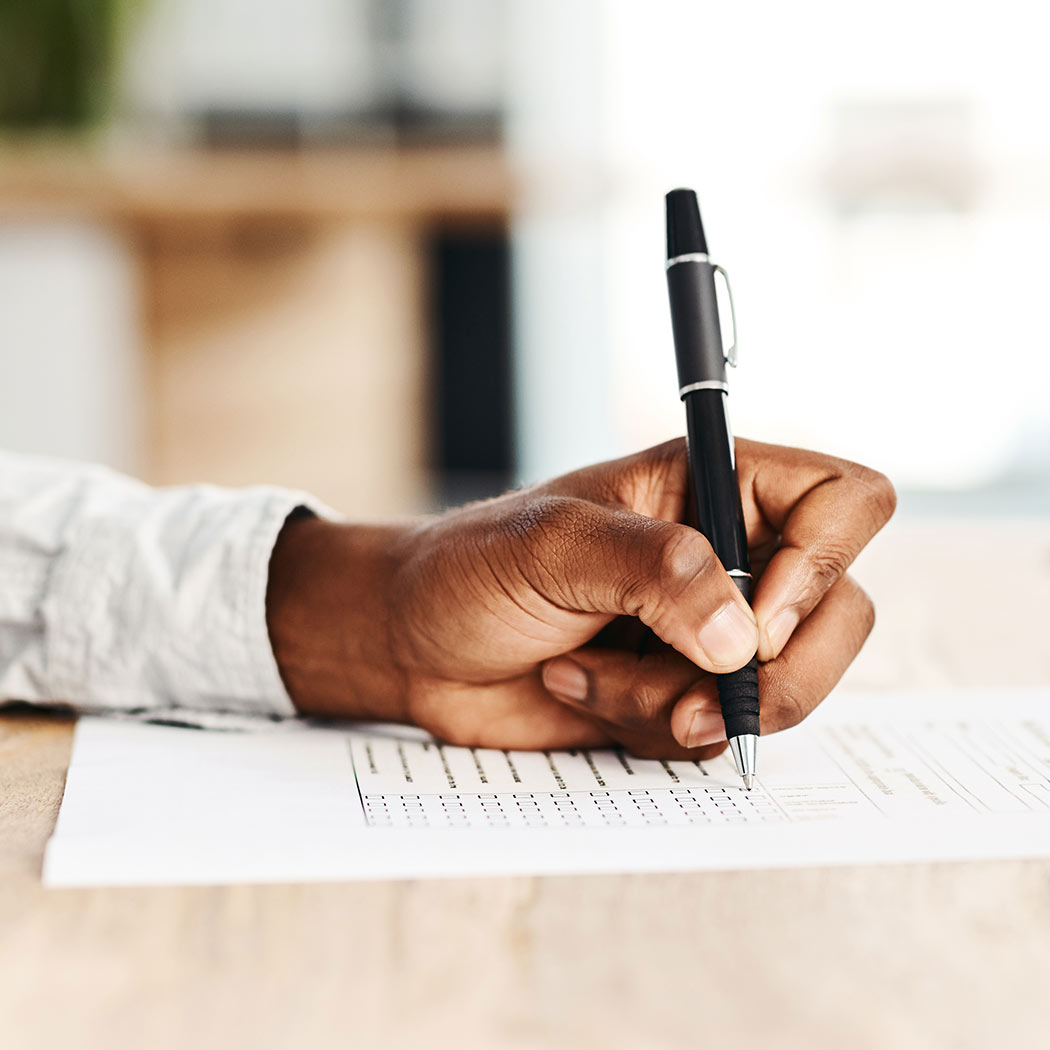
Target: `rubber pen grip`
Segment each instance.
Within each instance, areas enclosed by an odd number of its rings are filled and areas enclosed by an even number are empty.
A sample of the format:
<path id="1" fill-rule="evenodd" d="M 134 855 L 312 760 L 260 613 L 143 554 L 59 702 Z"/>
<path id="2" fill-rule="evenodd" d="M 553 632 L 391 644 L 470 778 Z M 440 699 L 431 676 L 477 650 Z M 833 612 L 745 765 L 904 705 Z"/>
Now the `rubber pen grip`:
<path id="1" fill-rule="evenodd" d="M 756 655 L 743 667 L 736 671 L 716 676 L 718 695 L 728 739 L 743 735 L 760 735 L 759 720 L 758 662 Z M 749 577 L 733 577 L 733 581 L 750 605 L 752 581 Z"/>

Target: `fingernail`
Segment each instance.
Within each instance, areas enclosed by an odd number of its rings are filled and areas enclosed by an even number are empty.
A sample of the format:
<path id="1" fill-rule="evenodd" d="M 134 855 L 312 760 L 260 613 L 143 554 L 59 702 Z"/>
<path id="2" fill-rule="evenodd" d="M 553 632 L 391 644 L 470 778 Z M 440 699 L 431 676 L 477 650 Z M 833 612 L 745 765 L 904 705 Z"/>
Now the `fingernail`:
<path id="1" fill-rule="evenodd" d="M 731 602 L 724 606 L 702 627 L 698 635 L 699 645 L 713 665 L 737 668 L 743 666 L 755 653 L 758 640 L 756 624 L 738 604 Z"/>
<path id="2" fill-rule="evenodd" d="M 569 658 L 560 658 L 551 661 L 544 666 L 542 678 L 545 686 L 555 696 L 571 701 L 580 702 L 586 699 L 589 691 L 588 677 L 583 668 Z"/>
<path id="3" fill-rule="evenodd" d="M 769 652 L 765 659 L 774 659 L 780 654 L 790 638 L 792 633 L 799 623 L 799 615 L 797 609 L 787 608 L 775 615 L 766 627 L 766 635 Z"/>
<path id="4" fill-rule="evenodd" d="M 726 738 L 724 723 L 721 711 L 707 708 L 701 708 L 695 713 L 686 735 L 686 739 L 684 743 L 687 748 L 694 748 L 722 741 Z"/>

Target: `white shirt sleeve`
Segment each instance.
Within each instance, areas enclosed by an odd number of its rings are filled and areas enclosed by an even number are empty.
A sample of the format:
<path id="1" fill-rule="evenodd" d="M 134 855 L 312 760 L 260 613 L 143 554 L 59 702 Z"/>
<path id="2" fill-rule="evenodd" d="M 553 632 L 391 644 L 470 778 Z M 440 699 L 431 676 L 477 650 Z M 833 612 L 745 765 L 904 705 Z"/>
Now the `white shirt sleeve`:
<path id="1" fill-rule="evenodd" d="M 201 485 L 156 490 L 104 468 L 0 452 L 0 700 L 71 704 L 86 710 L 143 712 L 157 718 L 167 712 L 226 712 L 290 716 L 296 713 L 280 678 L 269 640 L 264 611 L 269 561 L 278 534 L 289 515 L 300 506 L 325 515 L 332 513 L 303 493 L 268 487 L 233 490 Z"/>

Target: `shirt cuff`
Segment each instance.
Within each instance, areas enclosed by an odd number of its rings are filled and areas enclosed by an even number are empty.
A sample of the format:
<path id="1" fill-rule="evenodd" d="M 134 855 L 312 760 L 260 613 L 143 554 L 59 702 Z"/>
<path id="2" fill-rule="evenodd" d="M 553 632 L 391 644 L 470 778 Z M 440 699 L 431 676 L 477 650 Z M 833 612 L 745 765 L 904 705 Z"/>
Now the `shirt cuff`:
<path id="1" fill-rule="evenodd" d="M 330 519 L 335 513 L 305 493 L 273 488 L 234 490 L 197 485 L 189 488 L 144 491 L 133 502 L 86 518 L 54 566 L 44 605 L 47 645 L 45 657 L 54 700 L 87 709 L 128 712 L 204 725 L 220 712 L 288 718 L 297 714 L 278 672 L 266 624 L 266 595 L 270 557 L 283 524 L 299 508 Z"/>

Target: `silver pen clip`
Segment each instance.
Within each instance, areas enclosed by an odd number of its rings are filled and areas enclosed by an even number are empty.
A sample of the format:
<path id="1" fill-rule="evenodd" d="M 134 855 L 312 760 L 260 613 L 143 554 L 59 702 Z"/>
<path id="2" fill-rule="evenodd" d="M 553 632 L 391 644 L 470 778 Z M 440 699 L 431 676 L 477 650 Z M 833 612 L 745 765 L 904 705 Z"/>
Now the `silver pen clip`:
<path id="1" fill-rule="evenodd" d="M 723 350 L 725 360 L 732 368 L 737 366 L 737 326 L 735 314 L 735 310 L 730 283 L 726 271 L 719 265 L 714 265 L 713 270 L 721 275 L 725 286 L 730 309 L 732 328 L 732 341 L 729 347 Z"/>

